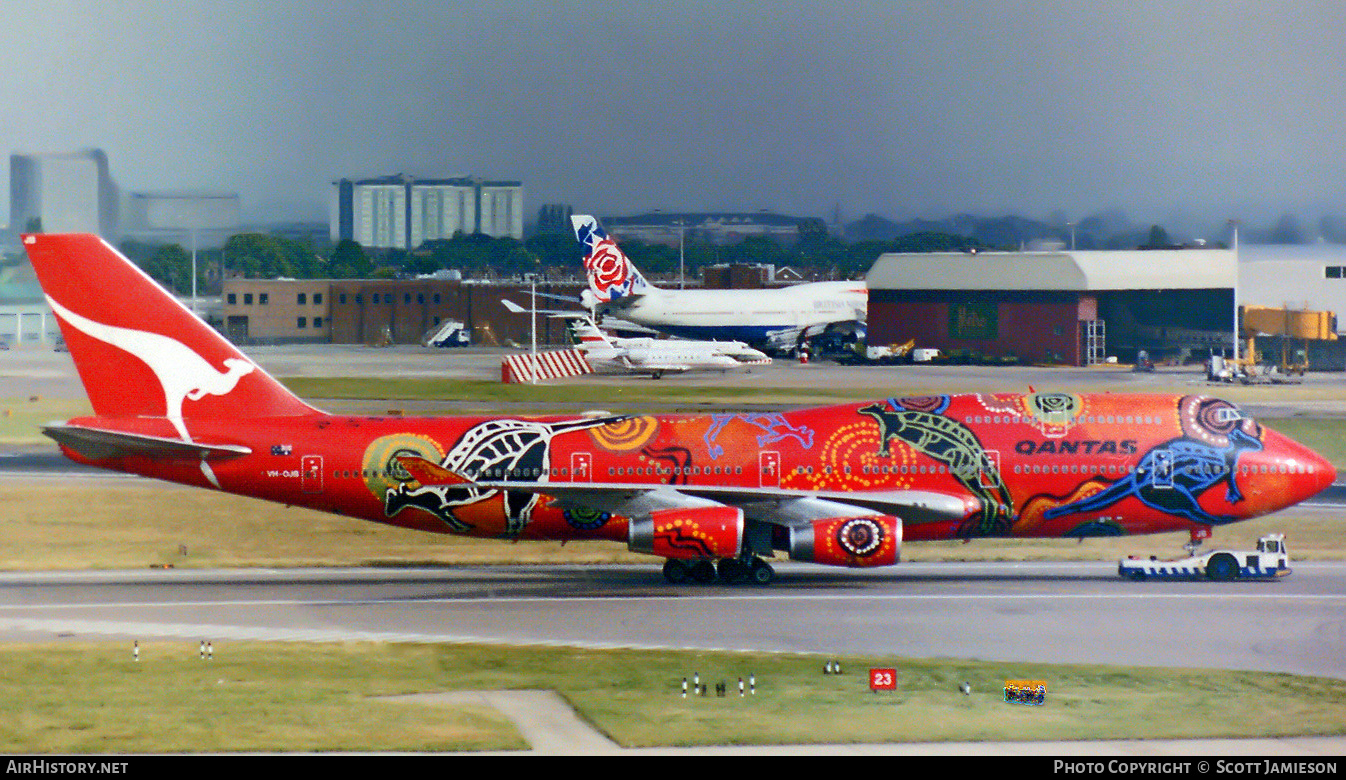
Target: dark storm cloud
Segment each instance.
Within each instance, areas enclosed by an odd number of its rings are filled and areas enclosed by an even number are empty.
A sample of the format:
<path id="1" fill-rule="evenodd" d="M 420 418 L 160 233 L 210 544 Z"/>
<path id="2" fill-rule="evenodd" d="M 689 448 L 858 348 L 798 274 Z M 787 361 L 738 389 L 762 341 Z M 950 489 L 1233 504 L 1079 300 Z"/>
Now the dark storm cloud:
<path id="1" fill-rule="evenodd" d="M 1103 208 L 1224 215 L 1240 209 L 1346 210 L 1346 118 L 1346 13 L 1337 1 L 1298 3 L 1290 14 L 1273 2 L 1123 4 L 1108 2 L 661 3 L 420 2 L 305 5 L 265 2 L 136 2 L 105 4 L 71 1 L 42 3 L 13 14 L 1 41 L 9 67 L 3 114 L 12 152 L 104 147 L 117 177 L 126 188 L 195 187 L 237 189 L 254 216 L 325 216 L 326 183 L 339 176 L 396 173 L 522 178 L 530 208 L 549 200 L 610 214 L 654 207 L 768 209 L 809 214 L 881 212 L 894 216 L 937 216 L 957 211 L 1079 214 Z"/>

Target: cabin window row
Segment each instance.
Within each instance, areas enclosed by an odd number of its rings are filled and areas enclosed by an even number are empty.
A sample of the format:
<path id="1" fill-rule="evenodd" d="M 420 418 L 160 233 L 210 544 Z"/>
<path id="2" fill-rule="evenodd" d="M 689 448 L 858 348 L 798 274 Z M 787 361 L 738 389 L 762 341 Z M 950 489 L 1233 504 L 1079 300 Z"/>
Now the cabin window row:
<path id="1" fill-rule="evenodd" d="M 863 466 L 863 474 L 940 474 L 949 473 L 948 467 L 944 466 L 886 466 Z"/>
<path id="2" fill-rule="evenodd" d="M 1043 465 L 1036 464 L 1029 466 L 1015 465 L 1013 469 L 1015 474 L 1100 474 L 1133 473 L 1136 469 L 1135 465 L 1121 466 L 1114 464 L 1061 464 Z"/>
<path id="3" fill-rule="evenodd" d="M 1045 465 L 1014 465 L 1014 474 L 1102 474 L 1133 473 L 1137 470 L 1134 465 L 1120 466 L 1116 464 L 1059 464 Z M 608 467 L 609 476 L 726 475 L 741 475 L 743 467 Z M 569 468 L 527 468 L 510 471 L 503 469 L 488 469 L 480 473 L 469 471 L 467 476 L 488 478 L 537 478 L 545 472 L 551 476 L 570 476 Z M 1286 474 L 1315 474 L 1314 467 L 1293 463 L 1242 465 L 1239 470 L 1242 475 L 1275 473 Z M 944 474 L 950 472 L 946 466 L 863 466 L 863 474 Z M 394 475 L 381 470 L 359 470 L 355 471 L 333 471 L 333 478 L 375 478 Z M 1202 472 L 1210 474 L 1225 473 L 1222 466 L 1208 464 L 1191 468 L 1174 469 L 1187 473 Z M 795 474 L 813 474 L 813 467 L 796 466 Z M 823 473 L 830 474 L 835 470 L 825 466 Z M 850 475 L 851 469 L 847 465 L 843 472 Z"/>
<path id="4" fill-rule="evenodd" d="M 647 476 L 670 475 L 729 475 L 742 474 L 742 467 L 708 467 L 688 466 L 684 467 L 608 467 L 608 475 L 613 476 Z"/>
<path id="5" fill-rule="evenodd" d="M 1089 415 L 1064 418 L 1056 420 L 1050 418 L 1044 421 L 1031 417 L 1004 415 L 971 415 L 964 418 L 965 424 L 1026 424 L 1031 425 L 1041 422 L 1052 425 L 1106 424 L 1125 425 L 1155 425 L 1163 423 L 1160 417 L 1126 415 L 1122 416 L 1108 415 Z"/>
<path id="6" fill-rule="evenodd" d="M 552 468 L 548 470 L 537 468 L 527 468 L 514 470 L 498 469 L 488 469 L 480 472 L 472 470 L 467 470 L 463 473 L 468 477 L 497 478 L 535 478 L 541 476 L 545 471 L 551 476 L 569 476 L 569 468 Z M 395 474 L 381 470 L 333 471 L 333 478 L 374 478 L 386 476 L 398 477 Z"/>
<path id="7" fill-rule="evenodd" d="M 1239 468 L 1242 475 L 1275 473 L 1286 474 L 1312 474 L 1316 471 L 1313 467 L 1295 463 L 1265 464 L 1266 463 L 1252 466 L 1244 465 Z"/>

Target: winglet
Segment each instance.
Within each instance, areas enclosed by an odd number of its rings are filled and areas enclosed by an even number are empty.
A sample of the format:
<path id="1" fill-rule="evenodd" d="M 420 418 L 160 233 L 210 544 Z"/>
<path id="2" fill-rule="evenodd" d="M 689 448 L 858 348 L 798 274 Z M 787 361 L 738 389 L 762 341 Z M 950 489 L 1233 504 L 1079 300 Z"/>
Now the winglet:
<path id="1" fill-rule="evenodd" d="M 474 480 L 445 468 L 437 463 L 414 455 L 398 455 L 397 459 L 399 463 L 415 480 L 423 485 L 467 485 L 474 484 Z"/>

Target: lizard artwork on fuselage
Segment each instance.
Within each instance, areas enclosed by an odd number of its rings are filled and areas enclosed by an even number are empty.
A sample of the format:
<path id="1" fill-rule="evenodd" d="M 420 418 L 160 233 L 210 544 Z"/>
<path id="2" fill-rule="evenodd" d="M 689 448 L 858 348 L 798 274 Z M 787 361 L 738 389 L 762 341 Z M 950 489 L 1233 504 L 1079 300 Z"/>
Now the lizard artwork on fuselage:
<path id="1" fill-rule="evenodd" d="M 97 236 L 28 234 L 23 239 L 92 403 L 93 414 L 43 428 L 78 463 L 421 530 L 508 540 L 609 540 L 664 559 L 667 579 L 771 582 L 775 556 L 836 566 L 866 567 L 896 564 L 903 542 L 991 537 L 1076 537 L 1200 530 L 1273 512 L 1310 497 L 1334 480 L 1335 469 L 1317 453 L 1259 424 L 1228 402 L 1200 395 L 1077 394 L 1049 392 L 931 395 L 764 413 L 402 417 L 328 415 L 298 398 Z"/>

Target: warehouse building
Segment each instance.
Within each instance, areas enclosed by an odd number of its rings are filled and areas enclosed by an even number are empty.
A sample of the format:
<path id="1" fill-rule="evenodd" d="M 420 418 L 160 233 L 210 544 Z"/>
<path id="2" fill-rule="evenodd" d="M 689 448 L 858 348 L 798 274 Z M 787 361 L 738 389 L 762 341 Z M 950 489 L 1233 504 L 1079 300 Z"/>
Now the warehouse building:
<path id="1" fill-rule="evenodd" d="M 867 279 L 869 289 L 868 338 L 870 345 L 899 344 L 914 339 L 918 347 L 934 347 L 949 355 L 1075 365 L 1103 362 L 1110 354 L 1131 360 L 1141 348 L 1154 354 L 1202 352 L 1231 345 L 1236 262 L 1234 251 L 1215 249 L 1166 250 L 1005 252 L 886 254 L 877 259 Z"/>
<path id="2" fill-rule="evenodd" d="M 476 282 L 436 278 L 411 279 L 297 280 L 229 279 L 224 284 L 221 315 L 226 335 L 237 344 L 323 342 L 354 344 L 415 344 L 446 320 L 455 320 L 467 326 L 475 343 L 530 343 L 534 324 L 530 313 L 511 312 L 503 303 L 504 298 L 527 309 L 533 288 L 529 282 Z M 539 344 L 568 344 L 564 322 L 540 313 L 535 323 Z M 540 294 L 578 298 L 583 286 L 580 282 L 543 282 L 535 287 Z M 538 309 L 554 308 L 552 297 L 538 297 Z"/>

